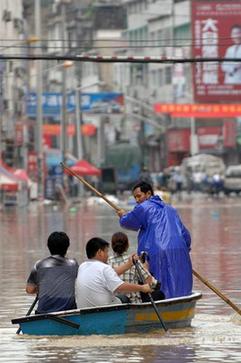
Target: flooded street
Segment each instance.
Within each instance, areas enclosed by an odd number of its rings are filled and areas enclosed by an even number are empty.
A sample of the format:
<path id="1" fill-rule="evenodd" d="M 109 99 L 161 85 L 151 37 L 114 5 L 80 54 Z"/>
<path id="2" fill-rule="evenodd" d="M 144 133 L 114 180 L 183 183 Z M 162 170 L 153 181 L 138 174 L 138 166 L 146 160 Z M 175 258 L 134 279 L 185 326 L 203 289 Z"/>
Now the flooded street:
<path id="1" fill-rule="evenodd" d="M 66 337 L 48 338 L 20 336 L 16 335 L 17 326 L 11 324 L 11 319 L 25 315 L 33 300 L 33 296 L 27 296 L 25 292 L 26 279 L 33 264 L 36 260 L 48 255 L 46 244 L 48 235 L 55 230 L 64 230 L 70 236 L 71 244 L 68 255 L 73 256 L 80 262 L 85 258 L 84 246 L 88 239 L 97 235 L 109 240 L 113 232 L 120 230 L 116 214 L 107 206 L 97 206 L 75 205 L 68 207 L 47 205 L 43 206 L 34 203 L 25 209 L 6 209 L 0 211 L 1 248 L 0 263 L 0 286 L 1 290 L 0 301 L 0 336 L 1 362 L 85 362 L 112 363 L 129 362 L 154 363 L 161 362 L 176 363 L 199 362 L 241 362 L 241 318 L 236 315 L 232 308 L 194 277 L 194 290 L 203 292 L 203 298 L 197 302 L 196 314 L 191 328 L 179 330 L 171 330 L 166 333 L 158 332 L 143 335 L 113 336 Z M 241 220 L 241 199 L 237 197 L 214 199 L 202 195 L 173 202 L 192 235 L 192 253 L 193 268 L 202 276 L 214 285 L 233 302 L 238 305 L 241 301 L 240 279 L 241 275 Z M 136 232 L 127 232 L 130 238 L 132 251 L 136 250 Z"/>

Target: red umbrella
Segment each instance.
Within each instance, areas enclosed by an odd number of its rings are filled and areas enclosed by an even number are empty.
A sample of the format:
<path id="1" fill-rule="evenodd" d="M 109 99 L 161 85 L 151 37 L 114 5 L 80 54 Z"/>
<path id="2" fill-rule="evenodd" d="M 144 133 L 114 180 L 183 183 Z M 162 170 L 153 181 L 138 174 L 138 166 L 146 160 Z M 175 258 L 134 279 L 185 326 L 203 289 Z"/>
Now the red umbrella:
<path id="1" fill-rule="evenodd" d="M 76 164 L 69 168 L 77 174 L 81 176 L 89 175 L 96 176 L 100 176 L 101 174 L 101 170 L 96 167 L 85 160 L 79 160 Z"/>

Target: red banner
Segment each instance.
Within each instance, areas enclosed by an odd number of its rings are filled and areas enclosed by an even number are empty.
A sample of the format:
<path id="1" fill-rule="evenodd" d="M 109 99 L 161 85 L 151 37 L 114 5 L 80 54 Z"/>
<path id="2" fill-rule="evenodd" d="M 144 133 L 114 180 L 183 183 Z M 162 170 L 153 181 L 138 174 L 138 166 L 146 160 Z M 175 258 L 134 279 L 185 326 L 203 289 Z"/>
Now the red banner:
<path id="1" fill-rule="evenodd" d="M 161 104 L 159 103 L 154 105 L 154 111 L 158 113 L 167 113 L 172 115 L 172 117 L 196 117 L 205 118 L 236 117 L 241 116 L 241 104 Z"/>
<path id="2" fill-rule="evenodd" d="M 43 131 L 44 137 L 49 136 L 60 136 L 61 134 L 61 125 L 51 124 L 44 124 L 43 127 Z M 89 123 L 87 124 L 82 125 L 81 130 L 81 132 L 84 134 L 82 135 L 92 136 L 96 134 L 96 126 L 92 124 Z M 75 134 L 75 129 L 76 129 L 74 124 L 68 124 L 66 128 L 68 137 L 69 136 L 74 136 Z"/>
<path id="3" fill-rule="evenodd" d="M 44 124 L 43 127 L 43 134 L 46 135 L 61 135 L 61 125 L 51 124 Z M 68 136 L 73 136 L 75 133 L 75 126 L 74 124 L 70 124 L 66 126 L 66 131 Z"/>
<path id="4" fill-rule="evenodd" d="M 227 102 L 231 102 L 240 101 L 241 93 L 241 63 L 233 61 L 225 61 L 225 58 L 234 59 L 241 58 L 241 2 L 237 0 L 222 1 L 192 0 L 192 23 L 193 43 L 192 50 L 194 58 L 222 58 L 223 62 L 202 62 L 194 64 L 193 69 L 194 95 L 194 100 L 198 102 L 218 102 L 222 101 Z"/>

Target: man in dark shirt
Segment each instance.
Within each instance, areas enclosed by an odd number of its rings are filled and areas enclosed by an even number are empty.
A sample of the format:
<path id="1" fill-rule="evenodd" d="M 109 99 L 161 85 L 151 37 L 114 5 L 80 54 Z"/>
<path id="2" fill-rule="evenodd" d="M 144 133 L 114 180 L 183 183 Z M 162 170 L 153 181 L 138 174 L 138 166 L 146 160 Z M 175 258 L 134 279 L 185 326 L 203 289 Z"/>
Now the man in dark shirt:
<path id="1" fill-rule="evenodd" d="M 78 264 L 76 260 L 65 257 L 68 248 L 70 243 L 69 238 L 65 232 L 52 232 L 48 238 L 47 245 L 51 254 L 52 255 L 48 257 L 36 262 L 28 278 L 26 288 L 26 292 L 30 294 L 38 294 L 39 301 L 38 302 L 38 307 L 36 313 L 45 313 L 57 311 L 62 311 L 76 308 L 74 290 L 76 277 L 78 270 Z"/>

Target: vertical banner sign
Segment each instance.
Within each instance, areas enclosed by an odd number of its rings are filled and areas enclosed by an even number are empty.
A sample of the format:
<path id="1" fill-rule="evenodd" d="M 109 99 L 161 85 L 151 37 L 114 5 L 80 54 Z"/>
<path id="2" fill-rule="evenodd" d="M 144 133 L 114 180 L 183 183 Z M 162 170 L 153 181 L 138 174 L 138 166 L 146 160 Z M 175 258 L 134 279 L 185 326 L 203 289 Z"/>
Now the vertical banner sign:
<path id="1" fill-rule="evenodd" d="M 236 0 L 218 1 L 192 0 L 192 27 L 193 41 L 192 50 L 194 58 L 221 58 L 222 62 L 211 62 L 197 63 L 193 65 L 194 100 L 198 102 L 208 103 L 217 102 L 240 102 L 241 96 L 241 61 L 235 61 L 235 59 L 241 59 L 241 1 Z M 227 57 L 234 61 L 226 61 Z"/>

